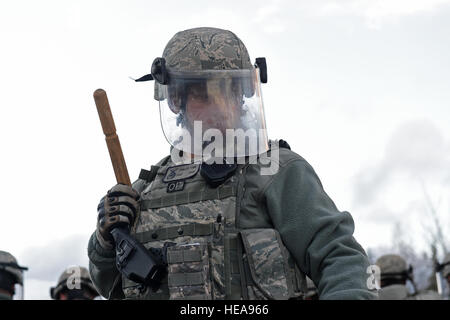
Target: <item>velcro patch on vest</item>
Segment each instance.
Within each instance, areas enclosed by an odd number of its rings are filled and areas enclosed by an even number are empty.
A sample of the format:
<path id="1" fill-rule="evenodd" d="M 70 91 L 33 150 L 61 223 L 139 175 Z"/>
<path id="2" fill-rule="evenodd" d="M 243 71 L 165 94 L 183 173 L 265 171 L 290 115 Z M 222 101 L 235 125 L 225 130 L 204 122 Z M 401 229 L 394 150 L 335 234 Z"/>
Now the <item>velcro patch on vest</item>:
<path id="1" fill-rule="evenodd" d="M 170 167 L 167 170 L 162 182 L 166 182 L 166 183 L 175 181 L 184 180 L 190 178 L 194 176 L 198 173 L 200 166 L 199 164 L 184 164 L 186 165 L 181 165 Z"/>
<path id="2" fill-rule="evenodd" d="M 184 188 L 185 181 L 177 181 L 176 182 L 172 182 L 168 183 L 167 188 L 167 193 L 170 193 L 178 191 L 182 191 Z"/>

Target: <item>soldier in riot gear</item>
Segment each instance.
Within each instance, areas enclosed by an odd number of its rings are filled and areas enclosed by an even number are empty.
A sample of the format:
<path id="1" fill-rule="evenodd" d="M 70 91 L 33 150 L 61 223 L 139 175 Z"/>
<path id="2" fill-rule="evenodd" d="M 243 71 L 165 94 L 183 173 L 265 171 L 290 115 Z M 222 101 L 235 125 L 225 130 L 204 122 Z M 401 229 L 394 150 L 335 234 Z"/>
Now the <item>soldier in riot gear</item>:
<path id="1" fill-rule="evenodd" d="M 380 281 L 379 300 L 439 300 L 440 298 L 438 294 L 432 291 L 424 291 L 419 293 L 416 288 L 413 277 L 413 266 L 407 266 L 406 261 L 401 256 L 393 254 L 388 254 L 380 257 L 376 262 L 380 269 Z M 407 281 L 410 281 L 414 288 L 415 292 L 411 294 L 408 290 L 406 285 Z"/>
<path id="2" fill-rule="evenodd" d="M 152 72 L 136 81 L 155 80 L 154 97 L 159 103 L 162 129 L 171 147 L 171 156 L 167 156 L 149 170 L 143 170 L 131 187 L 119 184 L 111 188 L 99 203 L 97 228 L 90 239 L 88 249 L 91 278 L 103 296 L 110 299 L 284 299 L 304 297 L 306 290 L 306 274 L 317 284 L 321 299 L 375 299 L 378 295 L 366 287 L 368 260 L 363 249 L 353 237 L 354 223 L 349 212 L 340 212 L 325 192 L 313 168 L 301 156 L 291 151 L 286 141 L 268 141 L 260 84 L 268 81 L 265 58 L 258 58 L 253 65 L 242 41 L 233 32 L 214 28 L 196 28 L 179 32 L 169 41 L 161 57 L 154 60 Z M 156 286 L 122 274 L 117 270 L 133 260 L 134 244 L 124 240 L 116 245 L 110 231 L 117 227 L 130 229 L 130 234 L 140 243 L 164 265 L 166 274 Z M 248 140 L 226 135 L 231 131 L 249 133 Z M 200 143 L 194 138 L 198 135 L 204 138 Z"/>
<path id="3" fill-rule="evenodd" d="M 99 295 L 90 278 L 89 272 L 86 268 L 78 266 L 75 266 L 65 269 L 58 279 L 56 286 L 50 288 L 50 294 L 52 299 L 57 300 L 92 300 L 99 296 Z"/>
<path id="4" fill-rule="evenodd" d="M 23 271 L 29 268 L 18 265 L 16 258 L 8 252 L 4 251 L 0 251 L 0 300 L 23 299 Z"/>

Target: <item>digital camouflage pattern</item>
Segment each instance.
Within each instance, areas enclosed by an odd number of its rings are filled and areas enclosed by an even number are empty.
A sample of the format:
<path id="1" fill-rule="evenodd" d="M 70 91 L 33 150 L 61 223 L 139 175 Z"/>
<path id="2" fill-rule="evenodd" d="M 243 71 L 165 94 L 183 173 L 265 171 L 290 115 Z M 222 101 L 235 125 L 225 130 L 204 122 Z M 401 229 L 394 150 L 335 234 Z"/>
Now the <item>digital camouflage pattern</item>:
<path id="1" fill-rule="evenodd" d="M 233 176 L 218 188 L 210 188 L 198 171 L 184 181 L 185 185 L 182 191 L 174 193 L 167 193 L 167 173 L 171 171 L 175 164 L 170 161 L 165 165 L 160 167 L 153 182 L 146 186 L 139 182 L 135 183 L 136 189 L 141 189 L 141 208 L 132 231 L 135 237 L 148 248 L 162 248 L 165 242 L 174 241 L 179 245 L 169 248 L 168 252 L 182 248 L 189 248 L 190 244 L 197 243 L 207 247 L 208 257 L 203 257 L 202 264 L 198 261 L 189 263 L 185 267 L 189 270 L 187 277 L 205 278 L 203 285 L 175 285 L 172 279 L 183 279 L 180 270 L 184 266 L 168 264 L 168 293 L 164 293 L 165 285 L 159 289 L 156 296 L 174 299 L 222 299 L 230 295 L 229 286 L 240 287 L 234 297 L 241 299 L 241 278 L 238 259 L 243 259 L 251 274 L 242 274 L 242 277 L 252 279 L 246 286 L 248 299 L 287 299 L 294 296 L 301 296 L 300 288 L 293 284 L 295 276 L 293 260 L 284 246 L 277 231 L 271 228 L 240 230 L 236 230 L 237 193 L 240 175 Z M 147 292 L 143 293 L 136 290 L 137 285 L 126 278 L 122 278 L 125 296 L 132 299 L 151 298 L 155 296 Z M 230 243 L 226 246 L 226 238 L 235 244 L 242 239 L 244 243 L 243 258 L 237 256 L 237 248 Z M 303 280 L 304 275 L 298 271 L 299 283 Z M 200 274 L 199 267 L 204 273 Z"/>
<path id="2" fill-rule="evenodd" d="M 187 244 L 169 247 L 167 259 L 168 261 L 168 283 L 170 298 L 176 300 L 184 299 L 209 300 L 212 298 L 209 263 L 208 244 L 200 243 Z"/>
<path id="3" fill-rule="evenodd" d="M 267 299 L 288 299 L 289 293 L 287 270 L 287 254 L 276 230 L 272 229 L 250 229 L 241 231 L 247 259 L 249 263 L 251 275 L 255 282 L 257 287 Z"/>
<path id="4" fill-rule="evenodd" d="M 18 265 L 17 260 L 13 255 L 8 252 L 4 251 L 0 251 L 0 270 L 4 270 L 10 273 L 14 276 L 16 280 L 19 284 L 23 285 L 23 275 L 22 271 Z"/>
<path id="5" fill-rule="evenodd" d="M 221 299 L 225 298 L 224 247 L 225 228 L 234 227 L 236 206 L 236 186 L 237 180 L 234 176 L 217 189 L 210 189 L 197 169 L 192 171 L 196 174 L 184 180 L 184 187 L 182 191 L 173 193 L 167 193 L 167 173 L 176 165 L 170 161 L 160 168 L 153 182 L 148 185 L 142 185 L 139 181 L 134 184 L 136 189 L 141 189 L 141 208 L 131 232 L 146 248 L 162 248 L 166 242 L 172 242 L 178 244 L 168 248 L 168 269 L 167 286 L 163 285 L 154 295 L 148 291 L 140 292 L 136 290 L 137 284 L 122 277 L 124 296 L 131 299 L 151 299 L 161 297 L 165 299 Z M 183 263 L 174 261 L 176 256 L 190 251 L 203 253 L 198 255 L 196 259 Z M 193 202 L 195 198 L 202 201 Z"/>
<path id="6" fill-rule="evenodd" d="M 252 65 L 246 48 L 242 41 L 231 31 L 214 28 L 201 27 L 187 30 L 179 32 L 173 36 L 164 49 L 163 56 L 166 60 L 166 65 L 169 70 L 184 71 L 219 70 L 226 69 L 251 69 Z"/>
<path id="7" fill-rule="evenodd" d="M 138 233 L 153 230 L 157 228 L 167 227 L 173 225 L 187 224 L 197 222 L 207 223 L 217 219 L 218 212 L 222 212 L 226 214 L 233 210 L 235 205 L 235 198 L 228 198 L 220 200 L 205 200 L 201 202 L 197 202 L 190 204 L 175 205 L 167 207 L 150 210 L 143 212 L 139 216 L 139 220 L 136 226 L 136 232 Z M 232 219 L 228 222 L 232 223 Z"/>
<path id="8" fill-rule="evenodd" d="M 147 184 L 137 181 L 133 187 L 141 193 L 141 207 L 131 233 L 147 248 L 162 248 L 164 244 L 170 242 L 175 245 L 168 247 L 168 275 L 161 287 L 154 294 L 148 290 L 139 290 L 139 285 L 122 276 L 122 289 L 126 298 L 131 299 L 223 299 L 230 294 L 230 285 L 239 290 L 233 294 L 239 299 L 241 295 L 240 273 L 236 245 L 239 231 L 235 229 L 239 175 L 234 176 L 217 188 L 209 187 L 197 169 L 192 171 L 196 174 L 185 179 L 183 190 L 175 193 L 167 193 L 167 173 L 174 169 L 175 164 L 169 160 L 167 164 L 161 166 L 151 184 Z M 254 280 L 247 287 L 249 299 L 269 299 L 267 298 L 287 299 L 294 292 L 293 283 L 287 284 L 288 254 L 275 230 L 271 229 L 257 229 L 253 230 L 242 230 L 241 234 L 251 246 L 246 246 L 244 256 L 249 258 L 249 269 L 254 271 L 251 276 Z M 181 262 L 181 255 L 185 261 Z"/>

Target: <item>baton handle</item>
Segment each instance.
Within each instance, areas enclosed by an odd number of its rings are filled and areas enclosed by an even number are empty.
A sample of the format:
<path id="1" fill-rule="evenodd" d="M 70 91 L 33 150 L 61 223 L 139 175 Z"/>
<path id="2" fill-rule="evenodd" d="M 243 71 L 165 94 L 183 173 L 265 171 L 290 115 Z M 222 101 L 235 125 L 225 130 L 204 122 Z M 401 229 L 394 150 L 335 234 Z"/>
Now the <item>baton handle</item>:
<path id="1" fill-rule="evenodd" d="M 93 94 L 98 113 L 104 134 L 114 171 L 117 183 L 123 184 L 131 186 L 131 182 L 129 176 L 126 164 L 121 147 L 118 135 L 116 133 L 116 129 L 106 93 L 103 89 L 97 89 Z"/>

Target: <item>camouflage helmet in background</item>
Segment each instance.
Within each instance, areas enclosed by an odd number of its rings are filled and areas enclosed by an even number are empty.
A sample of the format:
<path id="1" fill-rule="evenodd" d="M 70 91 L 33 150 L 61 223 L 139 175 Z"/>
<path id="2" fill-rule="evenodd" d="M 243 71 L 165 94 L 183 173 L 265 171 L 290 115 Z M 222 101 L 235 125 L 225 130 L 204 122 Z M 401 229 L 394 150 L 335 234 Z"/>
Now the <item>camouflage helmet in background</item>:
<path id="1" fill-rule="evenodd" d="M 0 251 L 0 271 L 3 270 L 13 275 L 15 279 L 17 284 L 23 285 L 23 272 L 24 270 L 28 270 L 28 268 L 26 267 L 19 266 L 17 260 L 13 255 L 8 252 L 4 251 Z"/>
<path id="2" fill-rule="evenodd" d="M 449 276 L 450 274 L 450 253 L 447 253 L 442 264 L 443 266 L 442 274 L 445 278 Z"/>
<path id="3" fill-rule="evenodd" d="M 85 267 L 78 266 L 74 266 L 68 268 L 59 276 L 58 281 L 56 286 L 50 288 L 50 294 L 52 299 L 59 299 L 59 294 L 63 291 L 70 288 L 68 286 L 69 284 L 75 288 L 77 287 L 82 289 L 86 288 L 98 296 L 97 291 L 92 282 L 90 277 L 89 272 Z M 80 272 L 77 275 L 77 270 Z"/>
<path id="4" fill-rule="evenodd" d="M 384 255 L 377 259 L 376 264 L 380 268 L 381 276 L 381 280 L 388 279 L 405 279 L 410 278 L 412 271 L 411 267 L 408 268 L 406 261 L 400 256 L 395 254 L 388 254 Z"/>

